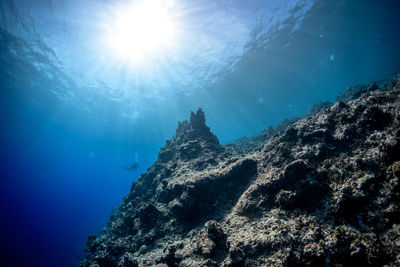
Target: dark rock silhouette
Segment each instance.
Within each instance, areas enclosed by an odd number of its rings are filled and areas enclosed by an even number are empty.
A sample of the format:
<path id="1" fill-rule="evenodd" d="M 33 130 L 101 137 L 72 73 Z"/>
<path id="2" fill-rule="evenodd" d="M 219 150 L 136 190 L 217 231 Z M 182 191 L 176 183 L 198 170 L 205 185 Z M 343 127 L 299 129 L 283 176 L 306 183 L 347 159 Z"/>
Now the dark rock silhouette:
<path id="1" fill-rule="evenodd" d="M 205 116 L 201 109 L 192 114 L 189 121 L 179 122 L 175 136 L 160 150 L 158 158 L 154 165 L 135 182 L 119 207 L 113 212 L 107 225 L 97 236 L 90 236 L 85 250 L 89 253 L 80 266 L 384 266 L 396 266 L 400 265 L 400 92 L 400 79 L 397 75 L 391 80 L 352 88 L 342 95 L 344 99 L 333 104 L 323 103 L 318 105 L 303 119 L 295 118 L 265 131 L 259 137 L 245 138 L 225 147 L 220 145 L 217 138 L 205 124 Z"/>

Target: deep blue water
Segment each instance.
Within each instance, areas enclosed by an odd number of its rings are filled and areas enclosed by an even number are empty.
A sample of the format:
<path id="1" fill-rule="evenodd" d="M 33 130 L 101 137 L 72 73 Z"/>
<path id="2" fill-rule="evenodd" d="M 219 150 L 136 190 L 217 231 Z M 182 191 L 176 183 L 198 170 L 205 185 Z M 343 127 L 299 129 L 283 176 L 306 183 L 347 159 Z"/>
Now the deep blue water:
<path id="1" fill-rule="evenodd" d="M 88 234 L 97 233 L 106 223 L 112 209 L 117 206 L 136 178 L 155 162 L 159 148 L 173 135 L 178 121 L 189 118 L 190 111 L 202 106 L 211 129 L 224 145 L 242 136 L 254 135 L 288 117 L 303 114 L 317 101 L 332 100 L 348 86 L 385 78 L 400 70 L 399 1 L 362 0 L 354 1 L 259 1 L 174 1 L 170 10 L 179 22 L 180 34 L 173 46 L 157 56 L 145 55 L 145 64 L 130 65 L 103 44 L 104 25 L 110 24 L 110 15 L 116 7 L 128 5 L 133 1 L 1 0 L 0 5 L 0 210 L 0 266 L 77 266 L 84 255 L 82 251 Z M 136 161 L 139 167 L 134 173 L 123 169 Z"/>

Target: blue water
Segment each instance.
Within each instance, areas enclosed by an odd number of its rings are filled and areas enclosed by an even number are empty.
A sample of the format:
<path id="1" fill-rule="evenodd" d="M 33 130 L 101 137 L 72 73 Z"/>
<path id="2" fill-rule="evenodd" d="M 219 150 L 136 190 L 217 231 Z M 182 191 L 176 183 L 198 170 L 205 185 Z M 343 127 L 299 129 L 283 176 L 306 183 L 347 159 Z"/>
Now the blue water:
<path id="1" fill-rule="evenodd" d="M 254 135 L 288 117 L 303 114 L 317 101 L 332 100 L 348 86 L 385 78 L 400 70 L 400 15 L 400 2 L 395 0 L 287 1 L 270 0 L 232 1 L 176 1 L 170 10 L 179 22 L 180 34 L 173 47 L 157 57 L 148 56 L 143 64 L 132 66 L 102 44 L 104 27 L 110 23 L 110 17 L 116 6 L 128 5 L 133 1 L 1 0 L 0 5 L 0 191 L 0 266 L 77 266 L 84 255 L 83 248 L 88 234 L 96 233 L 106 224 L 111 210 L 117 206 L 136 178 L 155 162 L 159 148 L 174 134 L 178 120 L 187 119 L 191 111 L 201 106 L 206 113 L 207 123 L 223 144 L 244 136 Z M 136 161 L 138 169 L 132 172 L 123 169 Z"/>

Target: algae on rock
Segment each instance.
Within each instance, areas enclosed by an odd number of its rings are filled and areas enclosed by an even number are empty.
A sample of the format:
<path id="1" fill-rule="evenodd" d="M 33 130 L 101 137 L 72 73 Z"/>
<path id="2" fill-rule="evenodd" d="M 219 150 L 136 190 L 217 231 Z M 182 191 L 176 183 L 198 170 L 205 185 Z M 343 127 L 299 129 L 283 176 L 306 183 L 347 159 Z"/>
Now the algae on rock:
<path id="1" fill-rule="evenodd" d="M 392 80 L 350 88 L 335 104 L 323 103 L 315 107 L 309 115 L 302 119 L 297 118 L 262 133 L 261 137 L 245 138 L 224 148 L 206 125 L 204 113 L 201 109 L 191 115 L 189 121 L 179 122 L 175 136 L 160 150 L 158 158 L 154 165 L 133 184 L 131 190 L 111 216 L 107 225 L 98 235 L 89 237 L 86 249 L 89 253 L 80 266 L 365 266 L 400 265 L 400 185 L 399 181 L 400 139 L 400 84 L 398 75 Z"/>

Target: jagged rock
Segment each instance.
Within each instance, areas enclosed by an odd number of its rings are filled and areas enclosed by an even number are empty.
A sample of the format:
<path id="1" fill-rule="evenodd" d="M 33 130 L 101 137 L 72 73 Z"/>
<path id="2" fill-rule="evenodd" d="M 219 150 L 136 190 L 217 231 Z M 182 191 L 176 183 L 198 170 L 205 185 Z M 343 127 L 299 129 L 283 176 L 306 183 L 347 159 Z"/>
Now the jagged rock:
<path id="1" fill-rule="evenodd" d="M 307 114 L 306 117 L 308 117 L 313 116 L 322 111 L 332 106 L 332 103 L 328 101 L 322 101 L 313 105 L 310 110 Z"/>
<path id="2" fill-rule="evenodd" d="M 258 137 L 242 139 L 225 147 L 220 145 L 217 138 L 205 124 L 205 117 L 202 109 L 190 115 L 190 120 L 179 123 L 174 137 L 160 151 L 157 162 L 132 185 L 131 190 L 111 216 L 108 224 L 98 235 L 89 237 L 86 248 L 89 253 L 80 266 L 369 266 L 400 266 L 400 184 L 399 180 L 400 144 L 400 74 L 391 80 L 355 87 L 343 94 L 340 101 L 331 105 L 327 103 L 316 106 L 306 118 L 290 120 L 278 127 L 266 130 Z"/>
<path id="3" fill-rule="evenodd" d="M 195 240 L 195 252 L 207 257 L 213 258 L 217 256 L 217 252 L 220 251 L 224 254 L 226 254 L 226 236 L 218 222 L 212 221 L 207 221 L 203 229 L 201 229 L 198 235 Z"/>
<path id="4" fill-rule="evenodd" d="M 158 218 L 161 214 L 161 213 L 153 203 L 149 203 L 144 207 L 139 210 L 138 215 L 139 219 L 142 224 L 147 226 L 152 227 L 154 226 Z"/>
<path id="5" fill-rule="evenodd" d="M 239 155 L 243 156 L 244 155 L 253 152 L 261 147 L 271 138 L 276 135 L 279 135 L 285 132 L 286 129 L 293 124 L 301 119 L 301 117 L 294 117 L 289 119 L 285 119 L 285 120 L 275 127 L 270 126 L 267 130 L 262 131 L 259 135 L 252 137 L 243 137 L 236 140 L 232 143 L 225 145 L 225 151 L 230 155 Z"/>

